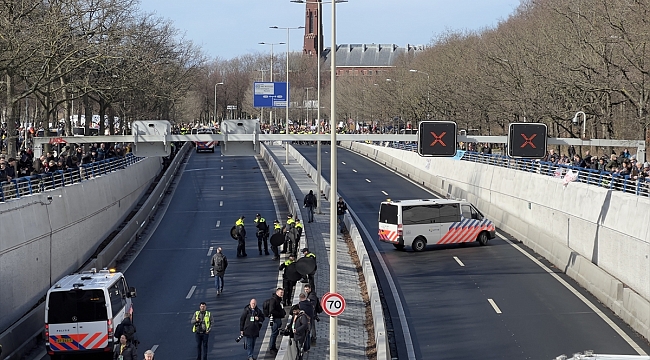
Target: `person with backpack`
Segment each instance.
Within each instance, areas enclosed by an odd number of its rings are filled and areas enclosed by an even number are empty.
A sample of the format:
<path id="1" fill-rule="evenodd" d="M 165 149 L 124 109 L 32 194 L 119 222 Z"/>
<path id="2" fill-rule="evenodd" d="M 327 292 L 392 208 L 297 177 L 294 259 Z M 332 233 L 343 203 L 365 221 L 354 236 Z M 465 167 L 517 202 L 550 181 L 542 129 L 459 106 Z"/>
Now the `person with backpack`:
<path id="1" fill-rule="evenodd" d="M 293 334 L 294 339 L 298 350 L 298 355 L 297 359 L 302 359 L 304 351 L 308 350 L 305 347 L 307 338 L 309 333 L 310 321 L 309 316 L 302 311 L 298 305 L 293 305 L 291 309 L 293 316 L 290 328 Z"/>
<path id="2" fill-rule="evenodd" d="M 314 208 L 317 207 L 317 200 L 313 192 L 313 190 L 309 190 L 311 191 L 305 196 L 304 201 L 304 207 L 308 208 L 308 223 L 310 223 L 314 221 Z"/>
<path id="3" fill-rule="evenodd" d="M 307 296 L 307 300 L 311 303 L 314 309 L 314 316 L 313 320 L 316 321 L 311 321 L 310 330 L 311 342 L 314 343 L 316 342 L 316 336 L 315 323 L 321 320 L 318 315 L 324 311 L 320 303 L 320 299 L 316 294 L 311 285 L 308 284 L 304 286 L 304 292 Z"/>
<path id="4" fill-rule="evenodd" d="M 277 354 L 278 350 L 276 344 L 278 336 L 282 327 L 282 322 L 286 314 L 282 304 L 282 301 L 284 294 L 283 288 L 277 288 L 274 294 L 263 303 L 263 312 L 265 316 L 269 317 L 269 324 L 272 330 L 268 351 L 274 355 Z"/>
<path id="5" fill-rule="evenodd" d="M 259 255 L 262 255 L 262 244 L 263 242 L 265 255 L 269 255 L 268 246 L 269 231 L 269 227 L 265 220 L 258 212 L 254 221 L 257 229 L 256 234 L 258 241 L 258 245 Z"/>
<path id="6" fill-rule="evenodd" d="M 114 336 L 119 340 L 121 335 L 125 335 L 127 341 L 137 347 L 138 343 L 139 343 L 136 338 L 136 328 L 132 321 L 132 315 L 130 312 L 126 312 L 122 321 L 116 328 Z"/>
<path id="7" fill-rule="evenodd" d="M 217 295 L 220 295 L 223 291 L 224 281 L 224 277 L 226 269 L 228 265 L 228 261 L 226 257 L 222 252 L 222 248 L 218 247 L 216 252 L 211 261 L 213 272 L 215 276 L 215 286 L 217 290 Z"/>

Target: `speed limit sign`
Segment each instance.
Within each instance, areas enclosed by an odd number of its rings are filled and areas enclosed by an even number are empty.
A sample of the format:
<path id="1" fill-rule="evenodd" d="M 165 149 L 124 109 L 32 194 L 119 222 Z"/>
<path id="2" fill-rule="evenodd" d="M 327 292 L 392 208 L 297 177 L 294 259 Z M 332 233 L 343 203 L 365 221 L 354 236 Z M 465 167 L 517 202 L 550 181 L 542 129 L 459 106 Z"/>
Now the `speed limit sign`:
<path id="1" fill-rule="evenodd" d="M 321 302 L 321 306 L 326 314 L 332 317 L 335 317 L 341 314 L 344 310 L 346 305 L 345 300 L 341 294 L 335 293 L 329 293 L 329 292 L 322 296 Z"/>

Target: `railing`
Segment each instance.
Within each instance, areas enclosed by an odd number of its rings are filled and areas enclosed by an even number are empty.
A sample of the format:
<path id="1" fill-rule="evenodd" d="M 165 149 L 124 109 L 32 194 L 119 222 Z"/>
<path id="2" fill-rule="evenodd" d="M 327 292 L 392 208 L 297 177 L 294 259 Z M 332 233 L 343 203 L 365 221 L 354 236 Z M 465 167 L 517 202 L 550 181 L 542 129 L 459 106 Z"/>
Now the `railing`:
<path id="1" fill-rule="evenodd" d="M 130 153 L 124 157 L 108 159 L 81 165 L 76 169 L 60 170 L 53 172 L 29 176 L 13 179 L 9 182 L 5 181 L 0 183 L 0 202 L 4 202 L 13 199 L 17 199 L 29 195 L 35 194 L 62 187 L 71 185 L 99 176 L 119 170 L 131 165 L 143 159 Z"/>
<path id="2" fill-rule="evenodd" d="M 584 168 L 563 164 L 527 159 L 516 159 L 501 155 L 487 154 L 465 151 L 460 159 L 462 160 L 497 166 L 549 176 L 565 179 L 566 182 L 572 181 L 579 182 L 636 195 L 650 197 L 650 179 L 646 179 L 640 178 L 636 180 L 632 179 L 629 175 L 622 175 L 605 171 Z M 409 151 L 417 151 L 417 143 L 390 142 L 381 145 Z"/>

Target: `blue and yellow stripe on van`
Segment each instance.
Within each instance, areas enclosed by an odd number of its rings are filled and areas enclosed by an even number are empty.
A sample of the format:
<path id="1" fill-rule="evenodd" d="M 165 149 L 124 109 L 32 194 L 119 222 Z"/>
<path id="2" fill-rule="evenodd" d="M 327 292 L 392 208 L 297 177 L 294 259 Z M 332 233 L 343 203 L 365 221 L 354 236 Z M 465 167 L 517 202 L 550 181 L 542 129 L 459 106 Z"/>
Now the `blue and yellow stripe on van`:
<path id="1" fill-rule="evenodd" d="M 51 335 L 49 338 L 49 345 L 51 350 L 56 351 L 71 351 L 86 350 L 107 348 L 108 344 L 108 336 L 106 333 L 98 332 L 97 333 L 89 334 Z"/>
<path id="2" fill-rule="evenodd" d="M 476 241 L 479 234 L 483 231 L 495 232 L 495 225 L 488 219 L 479 220 L 473 219 L 464 219 L 463 221 L 452 223 L 449 227 L 447 233 L 435 244 L 447 244 Z"/>

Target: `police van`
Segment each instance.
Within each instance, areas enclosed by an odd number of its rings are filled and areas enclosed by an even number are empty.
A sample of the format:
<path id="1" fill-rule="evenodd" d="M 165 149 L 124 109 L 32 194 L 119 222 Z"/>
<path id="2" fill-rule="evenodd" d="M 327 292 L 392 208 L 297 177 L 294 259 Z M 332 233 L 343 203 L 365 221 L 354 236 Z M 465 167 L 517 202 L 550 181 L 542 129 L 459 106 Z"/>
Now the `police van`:
<path id="1" fill-rule="evenodd" d="M 397 249 L 401 250 L 408 244 L 415 251 L 423 251 L 427 244 L 449 244 L 478 241 L 482 245 L 486 245 L 489 239 L 495 238 L 495 227 L 493 223 L 482 215 L 480 211 L 469 202 L 462 200 L 434 199 L 423 199 L 419 200 L 406 200 L 386 201 L 381 203 L 379 215 L 379 240 L 393 244 Z"/>
<path id="2" fill-rule="evenodd" d="M 112 353 L 114 345 L 120 340 L 114 338 L 114 332 L 116 328 L 122 321 L 126 312 L 133 313 L 132 298 L 136 297 L 136 289 L 128 286 L 123 274 L 112 270 L 100 270 L 92 269 L 86 272 L 65 276 L 47 291 L 45 310 L 45 331 L 47 352 L 51 359 L 59 359 L 65 355 L 88 353 Z"/>
<path id="3" fill-rule="evenodd" d="M 196 152 L 198 153 L 202 151 L 211 151 L 213 154 L 215 151 L 215 146 L 219 145 L 219 141 L 195 141 L 194 143 L 196 147 Z M 216 129 L 212 128 L 195 128 L 191 130 L 191 134 L 195 135 L 200 134 L 208 134 L 212 135 L 217 133 Z"/>

